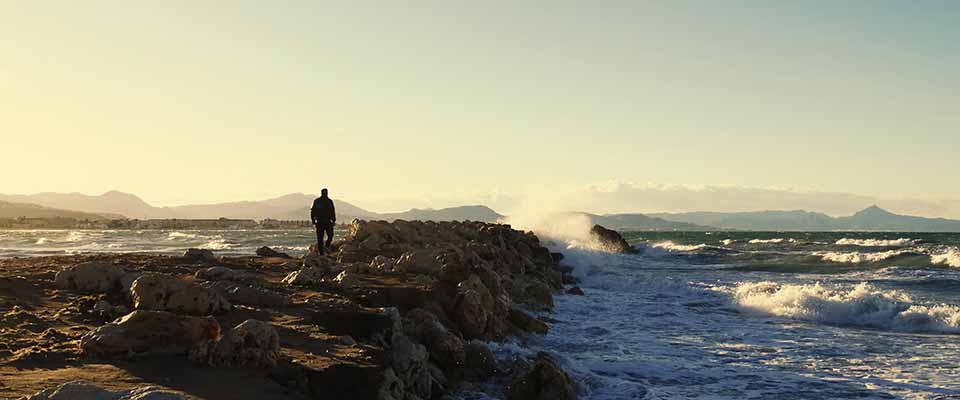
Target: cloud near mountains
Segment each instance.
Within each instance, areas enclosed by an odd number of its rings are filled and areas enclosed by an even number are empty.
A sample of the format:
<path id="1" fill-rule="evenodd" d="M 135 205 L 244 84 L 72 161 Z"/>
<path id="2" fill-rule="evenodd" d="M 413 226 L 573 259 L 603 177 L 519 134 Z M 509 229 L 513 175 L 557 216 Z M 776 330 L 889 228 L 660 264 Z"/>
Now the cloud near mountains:
<path id="1" fill-rule="evenodd" d="M 688 212 L 697 211 L 740 212 L 770 210 L 809 210 L 836 216 L 850 215 L 868 206 L 875 204 L 897 213 L 930 217 L 960 218 L 960 198 L 881 197 L 856 194 L 782 188 L 762 188 L 726 185 L 671 185 L 610 181 L 551 191 L 532 191 L 530 195 L 511 198 L 504 196 L 498 197 L 496 202 L 489 203 L 493 208 L 506 214 L 535 207 L 546 207 L 556 210 L 579 210 L 597 213 L 621 213 Z"/>

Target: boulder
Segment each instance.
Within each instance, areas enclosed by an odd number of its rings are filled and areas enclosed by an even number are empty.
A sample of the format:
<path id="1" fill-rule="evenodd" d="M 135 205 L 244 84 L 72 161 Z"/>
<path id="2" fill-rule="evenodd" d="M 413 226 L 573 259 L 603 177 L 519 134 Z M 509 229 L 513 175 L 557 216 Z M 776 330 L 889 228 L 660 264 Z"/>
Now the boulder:
<path id="1" fill-rule="evenodd" d="M 281 280 L 284 284 L 296 286 L 307 286 L 316 284 L 322 281 L 323 277 L 328 271 L 329 269 L 313 267 L 304 267 L 299 270 L 290 273 Z"/>
<path id="2" fill-rule="evenodd" d="M 396 265 L 396 261 L 381 255 L 379 255 L 374 257 L 371 261 L 369 265 L 369 270 L 373 273 L 387 273 L 394 272 Z"/>
<path id="3" fill-rule="evenodd" d="M 74 381 L 65 383 L 55 387 L 47 389 L 27 398 L 27 400 L 185 400 L 186 398 L 181 394 L 175 392 L 164 390 L 151 386 L 147 386 L 125 391 L 114 392 L 80 381 Z"/>
<path id="4" fill-rule="evenodd" d="M 615 253 L 633 254 L 637 251 L 625 241 L 618 232 L 606 228 L 600 225 L 594 225 L 590 232 L 592 238 L 598 243 L 600 247 L 607 251 Z"/>
<path id="5" fill-rule="evenodd" d="M 447 368 L 458 368 L 463 364 L 466 357 L 464 349 L 464 343 L 462 339 L 448 330 L 442 325 L 434 314 L 422 309 L 413 309 L 406 314 L 403 325 L 405 334 L 425 345 L 432 360 L 441 366 Z"/>
<path id="6" fill-rule="evenodd" d="M 236 283 L 225 281 L 220 281 L 211 284 L 207 287 L 217 292 L 233 304 L 240 304 L 254 306 L 277 307 L 290 305 L 292 302 L 289 296 L 267 289 L 249 285 Z"/>
<path id="7" fill-rule="evenodd" d="M 337 275 L 333 280 L 336 285 L 342 289 L 350 289 L 355 287 L 359 285 L 360 281 L 356 274 L 348 270 L 344 270 Z"/>
<path id="8" fill-rule="evenodd" d="M 569 295 L 576 295 L 581 296 L 585 295 L 584 291 L 579 287 L 575 286 L 570 288 L 564 292 Z"/>
<path id="9" fill-rule="evenodd" d="M 516 308 L 509 309 L 508 318 L 511 323 L 520 330 L 524 332 L 530 332 L 538 334 L 546 334 L 549 328 L 545 323 Z"/>
<path id="10" fill-rule="evenodd" d="M 102 357 L 126 357 L 138 355 L 173 354 L 184 354 L 208 340 L 217 338 L 220 333 L 219 323 L 212 317 L 196 317 L 179 315 L 163 311 L 137 310 L 117 320 L 102 326 L 86 334 L 81 338 L 80 347 L 84 354 Z"/>
<path id="11" fill-rule="evenodd" d="M 192 361 L 213 366 L 236 367 L 244 366 L 255 367 L 276 367 L 280 354 L 279 337 L 274 327 L 270 323 L 252 319 L 248 319 L 227 332 L 218 340 L 211 339 L 202 344 L 191 349 L 190 356 Z"/>
<path id="12" fill-rule="evenodd" d="M 135 310 L 159 310 L 198 315 L 214 314 L 231 310 L 231 304 L 217 292 L 203 287 L 194 283 L 182 280 L 172 275 L 151 273 L 142 275 L 133 282 L 130 291 Z"/>
<path id="13" fill-rule="evenodd" d="M 123 305 L 118 305 L 114 306 L 105 300 L 101 300 L 94 304 L 93 312 L 107 319 L 111 320 L 123 315 L 129 314 L 129 309 Z"/>
<path id="14" fill-rule="evenodd" d="M 495 356 L 489 348 L 481 342 L 477 341 L 472 341 L 464 345 L 465 361 L 462 367 L 465 380 L 471 381 L 477 381 L 485 379 L 496 374 L 498 369 L 497 361 Z"/>
<path id="15" fill-rule="evenodd" d="M 277 251 L 267 246 L 263 246 L 256 250 L 256 255 L 263 257 L 272 257 L 289 259 L 292 257 L 287 254 Z"/>
<path id="16" fill-rule="evenodd" d="M 120 284 L 121 278 L 127 273 L 121 268 L 109 263 L 93 261 L 75 265 L 58 272 L 55 276 L 54 281 L 58 288 L 101 293 L 108 292 L 120 288 Z"/>
<path id="17" fill-rule="evenodd" d="M 537 355 L 537 360 L 530 371 L 515 378 L 506 388 L 506 400 L 577 400 L 577 390 L 572 380 L 555 362 L 550 356 L 542 352 Z"/>
<path id="18" fill-rule="evenodd" d="M 471 275 L 468 279 L 460 283 L 457 287 L 458 299 L 454 308 L 452 317 L 459 326 L 465 337 L 472 338 L 480 337 L 484 333 L 486 329 L 488 319 L 494 308 L 494 300 L 490 293 L 481 280 L 477 275 Z"/>
<path id="19" fill-rule="evenodd" d="M 415 395 L 422 399 L 432 398 L 433 388 L 436 380 L 430 372 L 428 366 L 428 354 L 425 346 L 415 343 L 404 335 L 396 335 L 387 353 L 387 366 L 392 368 L 398 379 L 402 382 L 406 393 Z"/>
<path id="20" fill-rule="evenodd" d="M 211 250 L 207 249 L 190 248 L 184 252 L 183 257 L 189 260 L 197 261 L 210 262 L 214 262 L 218 260 Z"/>
<path id="21" fill-rule="evenodd" d="M 325 270 L 329 270 L 335 263 L 336 265 L 336 260 L 328 256 L 322 255 L 308 255 L 304 257 L 302 265 L 305 268 L 316 268 Z"/>
<path id="22" fill-rule="evenodd" d="M 245 272 L 239 271 L 224 267 L 216 266 L 198 270 L 195 274 L 196 278 L 210 281 L 221 280 L 243 280 L 251 277 Z"/>

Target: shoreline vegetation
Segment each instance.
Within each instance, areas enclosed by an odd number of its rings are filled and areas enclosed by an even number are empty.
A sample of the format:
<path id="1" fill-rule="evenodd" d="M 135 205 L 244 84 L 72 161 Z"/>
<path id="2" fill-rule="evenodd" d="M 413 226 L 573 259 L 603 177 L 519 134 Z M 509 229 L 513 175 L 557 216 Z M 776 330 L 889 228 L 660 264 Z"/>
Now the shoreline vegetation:
<path id="1" fill-rule="evenodd" d="M 129 398 L 130 389 L 182 398 L 278 399 L 282 398 L 429 399 L 456 391 L 484 392 L 493 397 L 509 399 L 576 399 L 578 390 L 570 377 L 545 352 L 531 358 L 497 359 L 485 343 L 519 340 L 547 333 L 549 326 L 535 315 L 553 310 L 553 296 L 575 281 L 559 253 L 551 253 L 535 235 L 503 225 L 477 222 L 354 221 L 327 256 L 313 251 L 302 258 L 250 256 L 218 256 L 208 250 L 190 249 L 182 256 L 119 253 L 0 259 L 0 309 L 5 309 L 0 327 L 0 398 L 58 399 L 56 391 L 102 391 L 103 398 Z"/>

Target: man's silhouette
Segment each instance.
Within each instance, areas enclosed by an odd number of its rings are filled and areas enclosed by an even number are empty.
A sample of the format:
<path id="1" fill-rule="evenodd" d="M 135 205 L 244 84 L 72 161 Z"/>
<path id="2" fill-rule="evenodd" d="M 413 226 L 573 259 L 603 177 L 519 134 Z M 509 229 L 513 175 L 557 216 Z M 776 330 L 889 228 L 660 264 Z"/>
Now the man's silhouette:
<path id="1" fill-rule="evenodd" d="M 333 201 L 328 196 L 328 191 L 325 187 L 321 192 L 321 197 L 314 200 L 311 210 L 311 219 L 316 228 L 318 253 L 323 254 L 327 248 L 331 245 L 333 238 L 333 234 L 336 217 Z M 326 233 L 326 243 L 322 238 Z"/>

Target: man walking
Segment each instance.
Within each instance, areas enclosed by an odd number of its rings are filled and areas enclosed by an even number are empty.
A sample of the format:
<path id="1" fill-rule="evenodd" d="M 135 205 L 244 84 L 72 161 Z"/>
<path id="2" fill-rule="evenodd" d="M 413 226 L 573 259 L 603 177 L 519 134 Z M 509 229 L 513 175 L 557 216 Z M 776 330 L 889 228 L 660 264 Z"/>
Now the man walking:
<path id="1" fill-rule="evenodd" d="M 325 187 L 321 192 L 321 197 L 314 200 L 311 210 L 311 219 L 316 229 L 317 239 L 317 249 L 320 254 L 325 254 L 326 248 L 332 244 L 334 227 L 336 221 L 336 217 L 334 203 L 328 196 L 328 191 Z M 326 235 L 326 241 L 323 240 L 324 234 Z"/>

